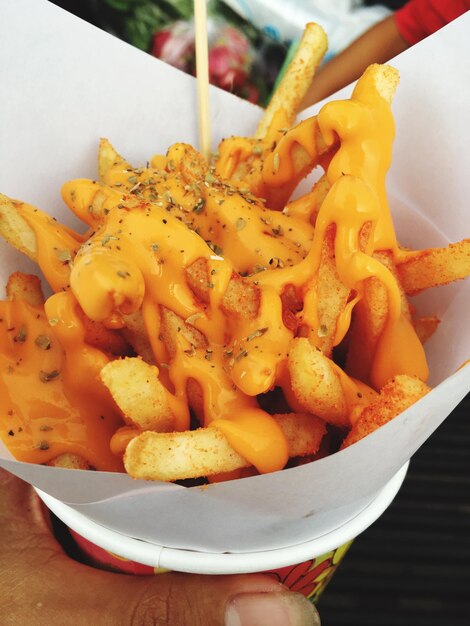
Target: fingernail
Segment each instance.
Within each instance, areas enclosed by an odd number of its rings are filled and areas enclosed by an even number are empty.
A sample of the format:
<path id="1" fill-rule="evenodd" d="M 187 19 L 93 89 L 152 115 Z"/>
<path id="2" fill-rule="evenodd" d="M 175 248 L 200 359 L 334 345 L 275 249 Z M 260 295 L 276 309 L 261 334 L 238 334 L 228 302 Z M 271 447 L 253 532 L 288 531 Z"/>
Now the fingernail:
<path id="1" fill-rule="evenodd" d="M 320 620 L 317 612 L 313 605 L 301 594 L 280 592 L 274 593 L 240 594 L 232 599 L 227 606 L 225 616 L 225 626 L 320 626 Z"/>

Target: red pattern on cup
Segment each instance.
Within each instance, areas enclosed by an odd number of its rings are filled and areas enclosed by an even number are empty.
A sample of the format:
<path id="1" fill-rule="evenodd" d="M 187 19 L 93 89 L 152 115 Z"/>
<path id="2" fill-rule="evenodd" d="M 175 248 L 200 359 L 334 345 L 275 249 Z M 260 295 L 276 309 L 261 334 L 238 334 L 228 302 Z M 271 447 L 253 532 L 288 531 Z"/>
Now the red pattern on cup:
<path id="1" fill-rule="evenodd" d="M 348 543 L 323 555 L 295 565 L 275 569 L 264 572 L 277 580 L 292 591 L 303 594 L 313 602 L 317 601 L 335 572 L 336 568 L 348 549 L 352 542 Z M 70 529 L 71 534 L 84 557 L 93 565 L 102 569 L 123 573 L 138 575 L 150 575 L 169 571 L 162 568 L 156 568 L 138 563 L 101 548 Z"/>

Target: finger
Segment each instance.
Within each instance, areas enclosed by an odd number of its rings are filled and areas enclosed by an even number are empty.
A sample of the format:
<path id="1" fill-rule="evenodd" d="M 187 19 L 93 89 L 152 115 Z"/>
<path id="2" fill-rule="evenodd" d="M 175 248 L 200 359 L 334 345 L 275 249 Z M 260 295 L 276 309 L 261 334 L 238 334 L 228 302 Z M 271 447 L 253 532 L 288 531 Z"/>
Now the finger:
<path id="1" fill-rule="evenodd" d="M 46 623 L 51 626 L 57 626 L 73 622 L 75 626 L 87 626 L 91 623 L 101 626 L 147 626 L 264 626 L 301 626 L 319 623 L 313 606 L 302 596 L 290 593 L 281 585 L 267 575 L 201 576 L 173 573 L 154 576 L 130 576 L 100 571 L 69 559 L 52 536 L 42 515 L 39 501 L 30 486 L 0 469 L 0 615 L 9 615 L 5 624 L 40 626 Z"/>
<path id="2" fill-rule="evenodd" d="M 3 557 L 14 553 L 30 542 L 35 542 L 45 550 L 57 552 L 60 548 L 50 532 L 51 525 L 48 517 L 44 515 L 42 504 L 29 485 L 0 467 L 0 556 Z"/>

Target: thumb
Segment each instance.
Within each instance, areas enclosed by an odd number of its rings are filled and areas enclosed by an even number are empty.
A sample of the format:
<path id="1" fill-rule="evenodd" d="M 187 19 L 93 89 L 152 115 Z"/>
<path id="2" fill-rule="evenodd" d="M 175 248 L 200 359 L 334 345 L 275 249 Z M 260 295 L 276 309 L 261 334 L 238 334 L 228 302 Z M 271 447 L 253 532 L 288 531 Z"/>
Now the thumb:
<path id="1" fill-rule="evenodd" d="M 0 615 L 8 617 L 1 625 L 61 626 L 65 623 L 72 623 L 76 626 L 181 626 L 314 626 L 320 623 L 315 609 L 303 596 L 289 592 L 281 585 L 265 575 L 203 576 L 172 573 L 149 576 L 130 576 L 97 570 L 70 559 L 55 540 L 41 512 L 41 505 L 30 486 L 0 469 Z"/>
<path id="2" fill-rule="evenodd" d="M 141 625 L 151 624 L 178 626 L 314 626 L 320 623 L 313 605 L 302 595 L 288 592 L 283 586 L 264 575 L 210 576 L 176 574 L 156 575 L 152 580 L 138 581 L 144 593 L 134 601 L 132 624 Z"/>

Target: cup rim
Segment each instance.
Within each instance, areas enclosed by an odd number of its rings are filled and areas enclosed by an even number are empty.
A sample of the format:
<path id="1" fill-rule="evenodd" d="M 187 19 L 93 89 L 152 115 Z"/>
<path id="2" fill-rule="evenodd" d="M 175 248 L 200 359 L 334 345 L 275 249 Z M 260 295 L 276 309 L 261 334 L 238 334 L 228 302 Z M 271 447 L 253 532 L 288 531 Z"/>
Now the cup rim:
<path id="1" fill-rule="evenodd" d="M 409 465 L 408 460 L 390 480 L 360 512 L 337 528 L 309 541 L 287 547 L 256 552 L 234 553 L 213 553 L 182 549 L 171 548 L 130 537 L 109 529 L 87 518 L 81 513 L 35 487 L 38 495 L 49 509 L 68 526 L 77 533 L 103 549 L 124 558 L 155 568 L 163 568 L 180 572 L 204 574 L 233 574 L 258 572 L 296 564 L 321 555 L 339 547 L 356 537 L 378 519 L 391 503 L 402 485 Z"/>

